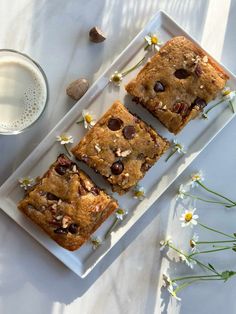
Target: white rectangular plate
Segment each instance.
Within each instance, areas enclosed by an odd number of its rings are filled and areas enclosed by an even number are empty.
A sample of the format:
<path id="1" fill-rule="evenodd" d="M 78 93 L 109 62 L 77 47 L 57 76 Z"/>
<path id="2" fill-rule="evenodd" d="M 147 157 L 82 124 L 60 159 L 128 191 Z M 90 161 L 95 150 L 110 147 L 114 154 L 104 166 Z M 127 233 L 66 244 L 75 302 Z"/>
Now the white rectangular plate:
<path id="1" fill-rule="evenodd" d="M 135 64 L 144 56 L 144 36 L 151 32 L 157 34 L 163 43 L 174 36 L 183 35 L 196 42 L 169 17 L 165 13 L 160 11 L 135 38 L 105 73 L 97 80 L 80 101 L 79 100 L 68 113 L 8 179 L 0 188 L 0 207 L 38 241 L 80 277 L 85 277 L 106 254 L 165 191 L 170 185 L 224 127 L 234 116 L 225 102 L 211 113 L 209 120 L 197 119 L 189 123 L 176 139 L 185 146 L 187 153 L 182 156 L 175 154 L 166 164 L 164 157 L 151 168 L 141 182 L 146 191 L 146 198 L 141 201 L 134 199 L 131 192 L 123 196 L 114 195 L 121 207 L 127 210 L 128 214 L 124 220 L 108 239 L 104 240 L 101 246 L 94 251 L 90 243 L 86 243 L 78 251 L 70 252 L 60 247 L 22 214 L 17 210 L 17 203 L 23 196 L 23 192 L 18 183 L 19 178 L 27 176 L 36 177 L 44 173 L 60 152 L 63 152 L 63 147 L 55 141 L 56 136 L 64 132 L 72 135 L 77 143 L 85 133 L 83 126 L 75 123 L 81 117 L 82 109 L 87 109 L 98 118 L 108 109 L 115 99 L 120 99 L 128 108 L 154 127 L 160 134 L 172 140 L 173 136 L 150 114 L 140 106 L 133 103 L 125 92 L 124 85 L 135 76 L 139 69 L 126 76 L 119 88 L 112 86 L 109 82 L 110 76 L 117 70 L 121 71 L 129 68 Z M 110 191 L 108 186 L 101 177 L 80 163 L 81 167 L 87 172 L 98 185 Z M 106 232 L 114 220 L 112 215 L 94 234 L 103 239 Z M 225 68 L 230 78 L 228 84 L 234 91 L 236 88 L 236 78 Z"/>

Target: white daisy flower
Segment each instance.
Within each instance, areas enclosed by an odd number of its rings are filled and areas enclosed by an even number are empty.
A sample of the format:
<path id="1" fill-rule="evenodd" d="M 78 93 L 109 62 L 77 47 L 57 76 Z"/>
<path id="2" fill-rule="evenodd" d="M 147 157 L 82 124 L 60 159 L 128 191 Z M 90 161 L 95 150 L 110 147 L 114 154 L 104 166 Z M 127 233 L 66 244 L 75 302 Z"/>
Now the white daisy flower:
<path id="1" fill-rule="evenodd" d="M 195 187 L 197 185 L 197 181 L 201 182 L 204 181 L 204 177 L 202 171 L 199 171 L 199 172 L 191 174 L 191 181 L 190 183 L 192 187 Z"/>
<path id="2" fill-rule="evenodd" d="M 81 122 L 85 123 L 84 124 L 85 129 L 89 129 L 93 127 L 94 126 L 96 122 L 91 113 L 90 114 L 87 110 L 83 110 L 82 112 L 83 120 Z"/>
<path id="3" fill-rule="evenodd" d="M 97 237 L 92 237 L 91 236 L 90 241 L 92 245 L 93 250 L 96 250 L 102 243 L 101 239 Z"/>
<path id="4" fill-rule="evenodd" d="M 192 208 L 194 209 L 185 210 L 183 214 L 181 216 L 179 220 L 182 221 L 181 226 L 184 227 L 188 226 L 190 225 L 191 227 L 195 225 L 197 225 L 197 218 L 198 220 L 199 216 L 193 213 L 196 211 L 196 208 Z"/>
<path id="5" fill-rule="evenodd" d="M 177 193 L 176 200 L 181 199 L 187 198 L 186 197 L 185 193 L 187 192 L 186 189 L 186 188 L 182 183 L 179 188 L 178 195 Z"/>
<path id="6" fill-rule="evenodd" d="M 198 242 L 199 238 L 198 234 L 196 233 L 195 232 L 190 240 L 190 244 L 191 250 L 193 253 L 197 251 L 197 243 L 195 242 Z"/>
<path id="7" fill-rule="evenodd" d="M 144 37 L 144 38 L 147 43 L 147 47 L 146 45 L 145 50 L 149 48 L 150 47 L 155 49 L 153 50 L 155 50 L 159 51 L 160 47 L 164 44 L 163 43 L 159 41 L 158 37 L 154 34 L 150 34 Z"/>
<path id="8" fill-rule="evenodd" d="M 115 85 L 120 86 L 121 83 L 123 79 L 123 74 L 121 72 L 115 71 L 111 77 L 110 78 L 110 82 L 114 83 Z"/>
<path id="9" fill-rule="evenodd" d="M 134 190 L 134 196 L 132 196 L 136 199 L 143 200 L 145 197 L 145 191 L 144 187 L 137 185 L 136 186 Z"/>
<path id="10" fill-rule="evenodd" d="M 171 238 L 166 239 L 168 240 L 161 240 L 160 243 L 160 251 L 163 251 L 170 246 L 168 245 L 173 243 L 172 242 Z"/>
<path id="11" fill-rule="evenodd" d="M 180 260 L 186 264 L 186 265 L 192 269 L 193 269 L 196 264 L 197 264 L 196 261 L 192 260 L 188 258 L 183 254 L 179 254 L 179 256 Z"/>
<path id="12" fill-rule="evenodd" d="M 20 183 L 20 187 L 24 189 L 25 190 L 26 190 L 32 186 L 33 186 L 34 182 L 34 179 L 33 179 L 29 177 L 25 177 L 21 178 L 17 181 Z"/>
<path id="13" fill-rule="evenodd" d="M 123 220 L 124 216 L 125 216 L 129 213 L 128 212 L 120 208 L 116 211 L 116 218 L 120 220 Z"/>
<path id="14" fill-rule="evenodd" d="M 173 146 L 172 150 L 174 150 L 178 152 L 180 154 L 186 154 L 186 151 L 184 150 L 184 146 L 181 144 L 176 141 L 178 140 L 173 140 Z"/>
<path id="15" fill-rule="evenodd" d="M 171 281 L 171 280 L 168 275 L 163 274 L 163 285 L 168 291 L 176 300 L 181 301 L 181 297 L 180 299 L 176 294 L 175 289 L 177 288 L 177 284 L 176 283 Z"/>
<path id="16" fill-rule="evenodd" d="M 236 91 L 232 91 L 229 87 L 225 87 L 222 91 L 222 95 L 225 100 L 230 100 L 230 101 L 234 100 L 234 99 L 236 96 Z"/>
<path id="17" fill-rule="evenodd" d="M 73 137 L 69 135 L 63 134 L 59 136 L 56 136 L 56 140 L 59 142 L 60 142 L 61 145 L 70 144 L 68 143 L 73 143 Z"/>

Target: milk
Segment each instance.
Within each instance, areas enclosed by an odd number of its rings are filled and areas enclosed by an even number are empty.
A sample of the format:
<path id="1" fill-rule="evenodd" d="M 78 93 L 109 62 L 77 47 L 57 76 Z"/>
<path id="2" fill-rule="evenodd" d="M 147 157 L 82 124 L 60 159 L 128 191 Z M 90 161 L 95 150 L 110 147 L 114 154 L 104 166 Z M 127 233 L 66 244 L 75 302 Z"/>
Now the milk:
<path id="1" fill-rule="evenodd" d="M 29 126 L 39 118 L 45 106 L 47 99 L 47 87 L 44 76 L 37 66 L 28 58 L 18 53 L 7 51 L 0 51 L 0 133 L 18 133 Z"/>

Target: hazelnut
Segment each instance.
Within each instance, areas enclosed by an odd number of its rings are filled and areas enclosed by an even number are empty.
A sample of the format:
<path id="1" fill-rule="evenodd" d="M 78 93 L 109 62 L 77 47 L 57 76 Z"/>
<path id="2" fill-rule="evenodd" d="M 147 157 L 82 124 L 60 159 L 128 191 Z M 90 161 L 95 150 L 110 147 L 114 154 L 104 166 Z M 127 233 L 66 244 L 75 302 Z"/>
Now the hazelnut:
<path id="1" fill-rule="evenodd" d="M 97 27 L 93 27 L 89 32 L 89 36 L 91 41 L 95 43 L 99 43 L 104 41 L 106 38 L 106 37 L 102 31 Z"/>
<path id="2" fill-rule="evenodd" d="M 73 99 L 76 100 L 78 100 L 85 94 L 89 87 L 89 84 L 87 80 L 83 78 L 80 78 L 70 83 L 66 90 L 67 95 Z"/>

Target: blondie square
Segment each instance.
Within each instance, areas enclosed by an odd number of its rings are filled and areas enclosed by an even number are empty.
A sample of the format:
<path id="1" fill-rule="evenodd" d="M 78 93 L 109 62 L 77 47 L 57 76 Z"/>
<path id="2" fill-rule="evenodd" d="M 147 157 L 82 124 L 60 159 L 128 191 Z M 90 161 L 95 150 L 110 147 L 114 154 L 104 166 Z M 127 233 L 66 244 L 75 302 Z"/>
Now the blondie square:
<path id="1" fill-rule="evenodd" d="M 78 249 L 114 210 L 118 208 L 117 202 L 97 187 L 85 173 L 78 169 L 77 165 L 64 155 L 62 153 L 48 170 L 27 193 L 24 199 L 19 202 L 18 208 L 45 231 L 50 237 L 63 247 L 71 251 Z"/>
<path id="2" fill-rule="evenodd" d="M 127 92 L 131 95 L 136 102 L 141 104 L 153 114 L 172 133 L 177 134 L 190 120 L 195 118 L 203 109 L 208 103 L 216 97 L 218 92 L 224 87 L 228 77 L 224 70 L 201 49 L 189 40 L 182 36 L 172 38 L 151 59 L 138 74 L 126 87 Z"/>
<path id="3" fill-rule="evenodd" d="M 169 146 L 169 142 L 157 134 L 155 130 L 127 110 L 121 102 L 116 101 L 96 124 L 72 150 L 76 158 L 82 161 L 99 173 L 111 184 L 113 191 L 122 194 L 129 190 L 132 187 L 136 185 L 146 172 L 159 158 Z"/>

